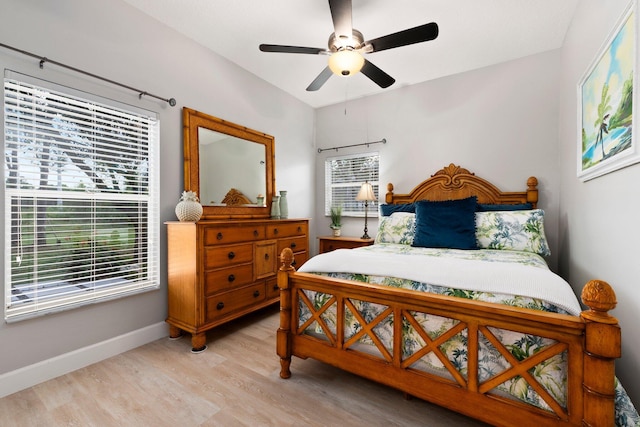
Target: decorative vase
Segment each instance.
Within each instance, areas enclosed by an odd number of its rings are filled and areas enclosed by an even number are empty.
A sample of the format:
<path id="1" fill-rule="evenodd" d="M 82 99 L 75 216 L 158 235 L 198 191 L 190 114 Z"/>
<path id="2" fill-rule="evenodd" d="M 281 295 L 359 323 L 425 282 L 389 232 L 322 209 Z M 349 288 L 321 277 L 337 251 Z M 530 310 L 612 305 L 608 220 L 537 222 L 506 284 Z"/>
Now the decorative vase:
<path id="1" fill-rule="evenodd" d="M 280 199 L 279 203 L 280 213 L 280 219 L 284 219 L 288 218 L 288 208 L 287 191 L 280 191 Z"/>
<path id="2" fill-rule="evenodd" d="M 276 195 L 277 196 L 273 196 L 273 198 L 271 206 L 271 218 L 274 219 L 280 219 L 281 212 L 280 211 L 280 196 Z"/>
<path id="3" fill-rule="evenodd" d="M 257 198 L 257 202 L 256 204 L 261 207 L 264 206 L 264 196 L 260 195 L 258 195 Z"/>
<path id="4" fill-rule="evenodd" d="M 183 191 L 180 201 L 176 206 L 175 211 L 176 215 L 180 221 L 196 222 L 202 217 L 203 209 L 195 192 L 191 191 Z"/>
<path id="5" fill-rule="evenodd" d="M 332 228 L 333 232 L 333 236 L 336 237 L 340 237 L 341 235 L 341 229 L 339 228 Z"/>

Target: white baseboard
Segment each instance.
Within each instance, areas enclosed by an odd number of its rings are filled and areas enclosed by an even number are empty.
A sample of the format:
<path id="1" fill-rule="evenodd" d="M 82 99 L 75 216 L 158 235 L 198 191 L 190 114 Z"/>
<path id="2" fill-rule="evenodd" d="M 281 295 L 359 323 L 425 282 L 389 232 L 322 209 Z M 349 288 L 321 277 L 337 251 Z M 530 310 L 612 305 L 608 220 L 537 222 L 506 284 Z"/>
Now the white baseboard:
<path id="1" fill-rule="evenodd" d="M 0 375 L 0 398 L 25 389 L 108 358 L 161 338 L 168 336 L 168 326 L 164 321 L 87 347 L 86 347 Z"/>

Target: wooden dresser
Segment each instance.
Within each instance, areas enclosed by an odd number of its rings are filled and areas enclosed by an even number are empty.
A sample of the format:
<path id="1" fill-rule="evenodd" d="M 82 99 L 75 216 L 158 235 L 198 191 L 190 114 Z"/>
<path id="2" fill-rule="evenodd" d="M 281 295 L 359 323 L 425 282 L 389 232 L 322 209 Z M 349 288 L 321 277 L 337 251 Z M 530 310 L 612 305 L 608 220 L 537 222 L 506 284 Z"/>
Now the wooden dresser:
<path id="1" fill-rule="evenodd" d="M 168 318 L 171 338 L 179 336 L 185 331 L 192 334 L 192 351 L 197 352 L 206 349 L 206 331 L 218 325 L 279 301 L 279 292 L 276 281 L 279 254 L 286 247 L 292 248 L 298 267 L 308 259 L 308 219 L 288 219 L 282 220 L 258 219 L 254 220 L 204 220 L 197 222 L 167 222 L 168 248 Z"/>

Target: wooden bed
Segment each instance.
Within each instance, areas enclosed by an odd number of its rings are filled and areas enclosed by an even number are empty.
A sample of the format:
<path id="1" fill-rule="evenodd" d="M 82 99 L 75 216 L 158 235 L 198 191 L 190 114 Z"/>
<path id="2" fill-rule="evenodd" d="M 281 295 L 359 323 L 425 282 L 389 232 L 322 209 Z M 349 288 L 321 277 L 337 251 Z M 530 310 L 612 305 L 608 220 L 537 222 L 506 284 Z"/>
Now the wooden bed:
<path id="1" fill-rule="evenodd" d="M 277 351 L 281 364 L 280 377 L 291 377 L 291 357 L 312 358 L 395 388 L 409 395 L 429 401 L 494 425 L 513 426 L 567 425 L 614 426 L 614 360 L 621 355 L 621 334 L 617 319 L 607 313 L 616 306 L 615 294 L 607 282 L 593 281 L 586 284 L 582 293 L 582 301 L 589 309 L 576 316 L 545 312 L 459 298 L 324 277 L 295 271 L 291 266 L 293 254 L 286 248 L 281 255 L 282 266 L 277 274 L 281 297 L 280 326 L 277 333 Z M 330 331 L 321 315 L 327 306 L 317 309 L 309 306 L 302 290 L 321 292 L 332 296 L 329 303 L 337 305 L 336 325 L 342 325 L 346 310 L 352 310 L 352 300 L 366 301 L 386 307 L 383 315 L 404 320 L 394 322 L 392 351 L 384 357 L 376 357 L 353 348 L 340 327 L 323 340 L 303 332 L 305 327 L 299 325 L 299 304 L 305 304 L 312 313 L 312 320 L 325 332 Z M 402 360 L 402 322 L 412 322 L 415 313 L 426 313 L 458 320 L 456 328 L 433 340 L 427 338 L 422 353 L 433 352 L 443 359 L 438 346 L 445 337 L 465 329 L 468 337 L 468 356 L 467 375 L 463 376 L 451 366 L 447 366 L 451 373 L 450 379 L 411 369 L 411 360 Z M 393 186 L 389 183 L 386 204 L 408 203 L 424 199 L 437 200 L 458 199 L 475 195 L 479 203 L 494 204 L 530 203 L 535 207 L 538 201 L 537 180 L 534 176 L 527 180 L 527 190 L 520 192 L 502 192 L 494 185 L 462 168 L 452 164 L 439 171 L 408 194 L 393 194 Z M 529 370 L 546 359 L 562 352 L 567 355 L 566 405 L 561 405 L 529 375 Z M 490 328 L 499 328 L 554 339 L 556 344 L 520 362 L 502 345 L 491 336 Z M 477 379 L 479 335 L 489 338 L 503 356 L 509 361 L 511 368 L 484 381 Z M 547 403 L 550 409 L 544 410 L 493 392 L 495 387 L 506 380 L 518 376 L 525 378 Z M 375 327 L 380 318 L 368 322 L 361 318 L 362 334 L 368 334 L 375 341 Z"/>

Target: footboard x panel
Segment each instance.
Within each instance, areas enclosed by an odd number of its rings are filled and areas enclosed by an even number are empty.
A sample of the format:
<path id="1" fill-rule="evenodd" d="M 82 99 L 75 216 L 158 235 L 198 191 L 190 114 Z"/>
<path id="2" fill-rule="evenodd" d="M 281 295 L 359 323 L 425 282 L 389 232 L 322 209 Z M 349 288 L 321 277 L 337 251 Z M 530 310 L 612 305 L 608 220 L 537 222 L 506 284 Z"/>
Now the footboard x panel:
<path id="1" fill-rule="evenodd" d="M 290 290 L 291 353 L 304 358 L 311 357 L 401 389 L 416 396 L 439 403 L 439 395 L 448 395 L 454 401 L 462 399 L 469 405 L 480 404 L 487 399 L 502 410 L 525 410 L 533 423 L 552 422 L 580 425 L 576 415 L 583 402 L 580 394 L 569 392 L 582 387 L 582 337 L 584 326 L 576 317 L 532 311 L 524 318 L 521 310 L 489 304 L 368 285 L 363 290 L 361 285 L 326 283 L 322 278 L 301 282 L 293 281 Z M 407 378 L 411 378 L 411 387 L 406 387 Z M 452 409 L 465 412 L 455 405 Z"/>

